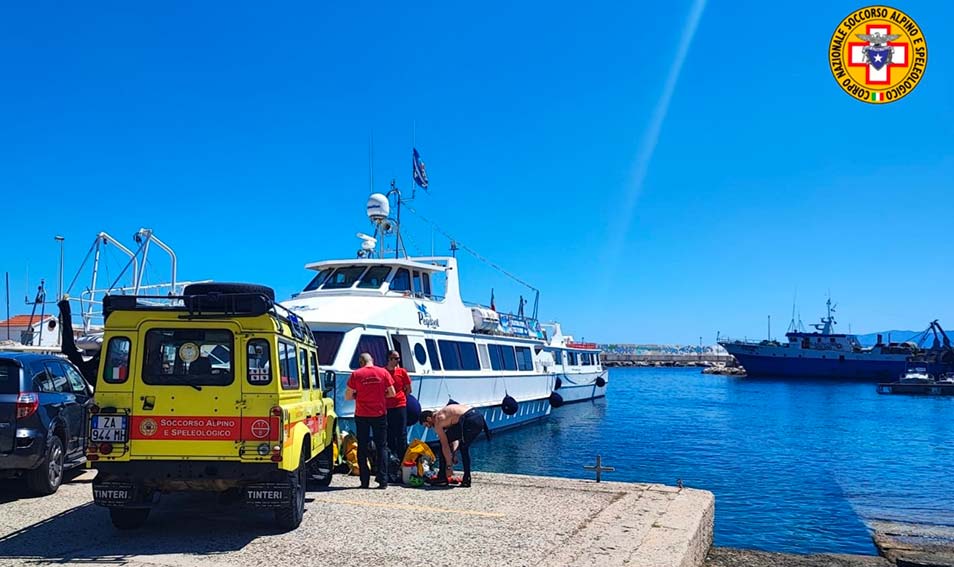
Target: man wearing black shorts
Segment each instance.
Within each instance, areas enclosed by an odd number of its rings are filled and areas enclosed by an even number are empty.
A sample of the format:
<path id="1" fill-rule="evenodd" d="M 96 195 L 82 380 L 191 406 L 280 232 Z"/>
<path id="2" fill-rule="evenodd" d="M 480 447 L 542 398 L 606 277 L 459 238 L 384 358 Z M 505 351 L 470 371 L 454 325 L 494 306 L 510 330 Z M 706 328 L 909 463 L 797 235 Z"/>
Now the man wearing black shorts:
<path id="1" fill-rule="evenodd" d="M 469 451 L 470 446 L 476 439 L 482 431 L 489 433 L 484 417 L 474 409 L 462 404 L 453 404 L 443 407 L 435 412 L 427 410 L 421 412 L 419 420 L 422 425 L 435 430 L 441 444 L 440 463 L 440 476 L 434 484 L 445 485 L 454 482 L 453 471 L 453 454 L 456 450 L 460 450 L 464 474 L 460 483 L 460 487 L 471 487 L 471 461 Z"/>

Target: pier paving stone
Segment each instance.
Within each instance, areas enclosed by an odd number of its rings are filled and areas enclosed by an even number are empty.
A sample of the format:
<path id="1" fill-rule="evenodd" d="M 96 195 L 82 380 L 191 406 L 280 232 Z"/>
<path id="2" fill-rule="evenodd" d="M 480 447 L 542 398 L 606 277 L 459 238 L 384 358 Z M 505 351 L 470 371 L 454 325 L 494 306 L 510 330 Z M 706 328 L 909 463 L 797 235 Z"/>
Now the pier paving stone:
<path id="1" fill-rule="evenodd" d="M 623 565 L 688 567 L 702 565 L 712 540 L 714 498 L 710 492 L 653 485 L 475 473 L 473 487 L 413 489 L 395 485 L 386 490 L 359 490 L 357 478 L 336 476 L 330 489 L 309 490 L 305 518 L 299 529 L 281 534 L 273 525 L 270 512 L 219 503 L 212 494 L 179 494 L 164 496 L 142 529 L 127 532 L 113 529 L 106 510 L 92 504 L 88 474 L 63 486 L 57 494 L 44 498 L 32 498 L 17 483 L 0 485 L 0 565 L 84 563 L 149 566 L 243 567 L 261 565 L 427 565 L 431 566 L 496 565 Z"/>

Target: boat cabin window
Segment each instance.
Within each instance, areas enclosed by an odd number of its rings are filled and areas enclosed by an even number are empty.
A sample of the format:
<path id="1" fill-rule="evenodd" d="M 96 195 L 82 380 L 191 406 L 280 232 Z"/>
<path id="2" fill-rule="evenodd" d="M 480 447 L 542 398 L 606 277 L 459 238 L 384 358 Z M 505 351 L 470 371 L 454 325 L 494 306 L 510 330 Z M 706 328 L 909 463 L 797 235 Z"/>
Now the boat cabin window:
<path id="1" fill-rule="evenodd" d="M 423 294 L 423 290 L 421 278 L 421 272 L 417 271 L 413 271 L 413 290 L 415 294 L 419 296 Z"/>
<path id="2" fill-rule="evenodd" d="M 577 353 L 573 351 L 569 351 L 567 352 L 568 360 L 568 364 L 572 366 L 575 366 L 579 364 L 578 359 L 578 353 Z"/>
<path id="3" fill-rule="evenodd" d="M 507 346 L 503 346 L 502 350 L 504 365 L 505 370 L 517 370 L 517 364 L 515 355 L 513 347 Z"/>
<path id="4" fill-rule="evenodd" d="M 529 371 L 533 370 L 533 360 L 531 352 L 528 347 L 516 347 L 517 369 L 523 371 Z"/>
<path id="5" fill-rule="evenodd" d="M 317 275 L 306 285 L 303 291 L 312 291 L 318 289 L 323 282 L 327 279 L 330 274 L 334 271 L 333 268 L 326 268 L 319 271 Z"/>
<path id="6" fill-rule="evenodd" d="M 317 344 L 319 365 L 329 365 L 333 364 L 338 352 L 344 336 L 344 332 L 316 331 L 312 331 Z"/>
<path id="7" fill-rule="evenodd" d="M 390 266 L 373 266 L 363 275 L 357 286 L 358 288 L 369 289 L 378 289 L 383 284 L 391 270 Z"/>
<path id="8" fill-rule="evenodd" d="M 831 344 L 835 344 L 836 343 L 836 339 L 834 338 L 830 338 L 830 342 Z"/>
<path id="9" fill-rule="evenodd" d="M 478 351 L 480 363 L 482 369 L 486 369 L 491 368 L 491 365 L 488 348 L 488 345 L 484 344 L 478 344 Z"/>
<path id="10" fill-rule="evenodd" d="M 399 268 L 392 279 L 389 289 L 393 291 L 411 291 L 410 273 L 408 269 L 404 268 Z"/>
<path id="11" fill-rule="evenodd" d="M 492 370 L 503 370 L 504 368 L 502 349 L 502 345 L 492 344 L 487 346 L 488 348 L 491 365 Z"/>
<path id="12" fill-rule="evenodd" d="M 438 342 L 441 355 L 445 370 L 480 370 L 480 365 L 476 345 L 471 342 L 440 340 Z"/>
<path id="13" fill-rule="evenodd" d="M 431 296 L 431 290 L 430 275 L 427 273 L 422 273 L 423 292 L 425 296 Z"/>
<path id="14" fill-rule="evenodd" d="M 435 341 L 432 339 L 426 339 L 425 341 L 431 366 L 433 370 L 441 370 L 442 368 L 440 360 L 438 356 L 438 350 Z"/>
<path id="15" fill-rule="evenodd" d="M 321 289 L 343 289 L 352 287 L 366 269 L 364 266 L 350 266 L 338 268 L 333 273 L 323 285 Z"/>
<path id="16" fill-rule="evenodd" d="M 564 364 L 563 363 L 563 358 L 562 351 L 560 350 L 552 350 L 551 353 L 553 357 L 555 364 L 560 365 Z"/>
<path id="17" fill-rule="evenodd" d="M 366 352 L 371 355 L 376 366 L 383 366 L 387 361 L 387 356 L 390 349 L 386 337 L 379 335 L 362 335 L 359 340 L 351 361 L 350 368 L 356 370 L 359 366 L 359 355 Z"/>

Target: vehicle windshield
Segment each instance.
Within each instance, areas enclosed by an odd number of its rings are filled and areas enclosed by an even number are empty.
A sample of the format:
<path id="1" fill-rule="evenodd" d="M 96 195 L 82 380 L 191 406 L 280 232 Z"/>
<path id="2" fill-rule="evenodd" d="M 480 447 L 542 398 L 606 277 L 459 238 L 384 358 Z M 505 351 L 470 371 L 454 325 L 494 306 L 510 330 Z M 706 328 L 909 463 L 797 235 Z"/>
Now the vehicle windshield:
<path id="1" fill-rule="evenodd" d="M 231 331 L 218 329 L 152 329 L 146 333 L 143 369 L 143 382 L 152 385 L 186 385 L 193 386 L 230 384 L 233 379 L 232 357 L 233 337 Z"/>

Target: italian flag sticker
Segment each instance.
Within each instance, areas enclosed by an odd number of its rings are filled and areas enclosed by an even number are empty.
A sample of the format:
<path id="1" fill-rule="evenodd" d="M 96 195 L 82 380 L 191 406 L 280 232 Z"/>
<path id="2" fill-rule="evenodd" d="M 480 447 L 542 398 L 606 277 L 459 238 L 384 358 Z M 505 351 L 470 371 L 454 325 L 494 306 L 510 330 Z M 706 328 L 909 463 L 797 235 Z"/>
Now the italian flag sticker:
<path id="1" fill-rule="evenodd" d="M 884 101 L 884 93 L 878 92 L 872 92 L 871 96 L 871 100 L 874 102 L 880 102 Z"/>

